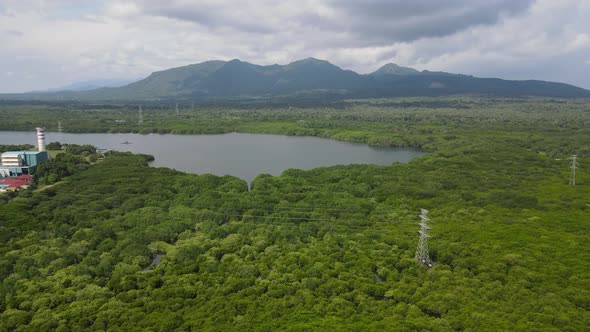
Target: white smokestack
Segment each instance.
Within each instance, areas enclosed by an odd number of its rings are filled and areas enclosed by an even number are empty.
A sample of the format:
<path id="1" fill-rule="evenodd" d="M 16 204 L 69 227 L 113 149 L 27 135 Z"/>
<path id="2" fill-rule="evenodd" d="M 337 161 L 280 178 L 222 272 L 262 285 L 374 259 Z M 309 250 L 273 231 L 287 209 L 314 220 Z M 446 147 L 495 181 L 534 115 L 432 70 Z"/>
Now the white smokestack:
<path id="1" fill-rule="evenodd" d="M 38 144 L 38 151 L 46 151 L 45 144 L 45 135 L 44 130 L 46 129 L 39 127 L 36 128 L 37 132 Z"/>

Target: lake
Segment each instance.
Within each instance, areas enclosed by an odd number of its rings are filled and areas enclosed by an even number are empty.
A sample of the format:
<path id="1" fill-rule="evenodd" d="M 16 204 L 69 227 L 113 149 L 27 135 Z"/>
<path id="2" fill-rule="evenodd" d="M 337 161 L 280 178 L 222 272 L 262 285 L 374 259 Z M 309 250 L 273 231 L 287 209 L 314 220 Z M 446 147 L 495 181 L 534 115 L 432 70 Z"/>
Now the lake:
<path id="1" fill-rule="evenodd" d="M 78 134 L 46 132 L 46 143 L 57 141 L 63 143 L 90 144 L 100 148 L 154 155 L 155 161 L 149 165 L 171 168 L 186 172 L 199 174 L 210 173 L 220 175 L 233 175 L 243 179 L 250 183 L 259 174 L 279 175 L 286 169 L 293 168 L 306 170 L 323 166 L 354 164 L 368 164 L 389 165 L 395 162 L 406 162 L 425 153 L 415 149 L 372 147 L 365 144 L 344 142 L 323 138 L 241 133 L 234 133 L 210 135 L 138 134 L 126 134 L 96 133 Z M 36 132 L 20 132 L 0 131 L 0 144 L 36 144 Z"/>

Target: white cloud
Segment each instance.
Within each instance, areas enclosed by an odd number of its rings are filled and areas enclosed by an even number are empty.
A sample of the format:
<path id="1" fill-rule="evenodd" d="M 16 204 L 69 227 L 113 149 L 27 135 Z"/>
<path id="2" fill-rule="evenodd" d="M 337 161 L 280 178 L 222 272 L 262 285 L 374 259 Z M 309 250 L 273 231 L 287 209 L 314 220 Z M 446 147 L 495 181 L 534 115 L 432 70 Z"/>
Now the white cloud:
<path id="1" fill-rule="evenodd" d="M 573 50 L 582 48 L 586 48 L 590 47 L 590 35 L 586 33 L 581 33 L 576 35 L 574 39 L 570 42 L 568 49 Z"/>
<path id="2" fill-rule="evenodd" d="M 445 4 L 437 1 L 417 0 L 411 4 L 379 0 L 371 0 L 366 2 L 321 0 L 277 1 L 267 0 L 234 2 L 226 0 L 189 1 L 185 0 L 56 0 L 48 1 L 22 0 L 3 0 L 0 6 L 0 68 L 7 68 L 14 73 L 10 82 L 0 80 L 0 92 L 33 90 L 64 85 L 72 81 L 119 77 L 142 77 L 153 71 L 214 59 L 229 60 L 235 58 L 261 64 L 285 63 L 310 56 L 325 59 L 345 68 L 365 73 L 376 69 L 387 62 L 424 69 L 449 71 L 476 75 L 520 79 L 532 78 L 568 82 L 590 88 L 590 73 L 587 67 L 590 50 L 590 37 L 586 21 L 590 14 L 590 2 L 582 0 L 539 0 L 530 7 L 504 0 L 481 2 L 453 0 Z M 391 15 L 405 11 L 406 15 L 398 20 L 392 20 Z"/>
<path id="3" fill-rule="evenodd" d="M 136 3 L 132 2 L 111 2 L 107 7 L 106 14 L 110 16 L 121 17 L 127 17 L 136 15 L 140 13 L 141 11 L 140 7 Z"/>
<path id="4" fill-rule="evenodd" d="M 535 79 L 561 81 L 590 88 L 590 72 L 580 66 L 590 53 L 590 46 L 587 33 L 587 19 L 590 15 L 590 10 L 588 6 L 581 5 L 583 1 L 538 1 L 530 10 L 527 15 L 516 17 L 506 17 L 495 25 L 474 27 L 446 37 L 421 39 L 410 44 L 414 55 L 401 64 L 413 66 L 419 69 L 440 70 L 470 74 L 488 77 L 498 77 L 510 79 Z"/>

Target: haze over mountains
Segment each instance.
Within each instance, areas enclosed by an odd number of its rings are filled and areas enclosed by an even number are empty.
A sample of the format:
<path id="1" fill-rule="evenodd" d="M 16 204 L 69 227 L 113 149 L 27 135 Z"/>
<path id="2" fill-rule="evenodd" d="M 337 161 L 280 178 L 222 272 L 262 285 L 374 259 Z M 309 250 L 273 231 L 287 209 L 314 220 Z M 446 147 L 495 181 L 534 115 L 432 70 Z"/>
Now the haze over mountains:
<path id="1" fill-rule="evenodd" d="M 136 81 L 131 79 L 98 79 L 96 80 L 90 80 L 84 81 L 74 82 L 70 84 L 56 88 L 51 88 L 43 90 L 31 91 L 31 93 L 58 92 L 69 91 L 84 91 L 102 88 L 105 87 L 119 87 L 124 86 Z"/>
<path id="2" fill-rule="evenodd" d="M 308 58 L 285 65 L 276 65 L 263 66 L 235 60 L 227 61 L 209 61 L 152 73 L 147 78 L 119 87 L 111 87 L 80 91 L 69 91 L 15 94 L 0 94 L 0 99 L 72 100 L 138 100 L 185 99 L 290 96 L 303 96 L 312 97 L 333 96 L 347 98 L 413 96 L 435 96 L 455 94 L 480 94 L 502 96 L 538 96 L 572 98 L 579 97 L 590 97 L 590 91 L 569 84 L 533 80 L 521 81 L 505 80 L 494 78 L 481 78 L 465 75 L 442 72 L 420 71 L 390 63 L 369 74 L 361 74 L 348 70 L 344 70 L 326 61 L 312 58 Z"/>

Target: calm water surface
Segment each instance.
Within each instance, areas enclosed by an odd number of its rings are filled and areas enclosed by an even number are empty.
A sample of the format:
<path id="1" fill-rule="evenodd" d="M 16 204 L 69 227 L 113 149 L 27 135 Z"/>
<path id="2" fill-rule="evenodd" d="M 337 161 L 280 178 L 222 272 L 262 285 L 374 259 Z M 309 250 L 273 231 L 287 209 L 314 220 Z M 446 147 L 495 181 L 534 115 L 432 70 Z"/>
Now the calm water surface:
<path id="1" fill-rule="evenodd" d="M 200 174 L 209 173 L 220 175 L 233 175 L 250 182 L 259 174 L 280 175 L 285 169 L 294 168 L 307 170 L 315 167 L 352 164 L 368 164 L 389 165 L 394 162 L 406 162 L 425 153 L 414 149 L 388 148 L 371 147 L 364 144 L 352 143 L 314 137 L 302 137 L 260 134 L 234 133 L 214 135 L 128 134 L 76 134 L 47 132 L 46 143 L 57 141 L 64 143 L 89 144 L 102 148 L 154 155 L 155 161 L 150 165 L 173 168 L 181 171 Z M 36 132 L 12 132 L 0 131 L 0 144 L 36 144 Z M 121 144 L 126 141 L 132 144 Z"/>

